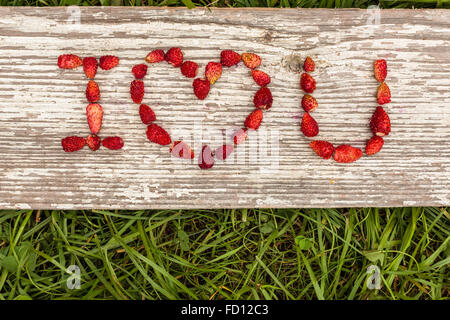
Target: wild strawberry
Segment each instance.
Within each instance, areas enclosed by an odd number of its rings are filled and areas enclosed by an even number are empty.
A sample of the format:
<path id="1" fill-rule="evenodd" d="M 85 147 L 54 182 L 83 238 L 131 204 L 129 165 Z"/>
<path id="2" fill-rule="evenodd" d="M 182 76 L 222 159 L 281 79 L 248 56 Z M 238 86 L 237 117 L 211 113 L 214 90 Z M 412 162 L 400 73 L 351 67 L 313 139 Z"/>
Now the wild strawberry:
<path id="1" fill-rule="evenodd" d="M 301 76 L 300 85 L 303 91 L 307 92 L 308 93 L 313 93 L 316 88 L 316 82 L 314 78 L 307 73 L 303 73 Z"/>
<path id="2" fill-rule="evenodd" d="M 117 58 L 119 57 L 108 55 L 100 57 L 100 61 L 99 66 L 104 70 L 109 70 L 115 67 L 119 64 L 119 60 L 121 59 Z"/>
<path id="3" fill-rule="evenodd" d="M 256 108 L 261 108 L 259 109 L 267 110 L 271 108 L 272 107 L 273 99 L 270 89 L 266 87 L 263 87 L 258 90 L 254 96 L 253 101 Z"/>
<path id="4" fill-rule="evenodd" d="M 380 82 L 384 82 L 387 75 L 387 64 L 385 60 L 381 59 L 382 60 L 376 60 L 374 63 L 374 75 L 377 81 L 378 80 Z"/>
<path id="5" fill-rule="evenodd" d="M 318 107 L 318 103 L 316 99 L 312 96 L 308 94 L 307 94 L 303 96 L 301 104 L 304 111 L 309 112 L 314 110 Z"/>
<path id="6" fill-rule="evenodd" d="M 197 97 L 200 100 L 204 100 L 207 96 L 209 92 L 210 88 L 210 83 L 209 81 L 204 79 L 197 78 L 193 81 L 193 85 L 194 93 Z"/>
<path id="7" fill-rule="evenodd" d="M 303 68 L 305 72 L 313 72 L 315 69 L 315 64 L 312 58 L 308 56 L 306 58 L 304 62 Z"/>
<path id="8" fill-rule="evenodd" d="M 86 139 L 86 143 L 91 150 L 94 151 L 98 150 L 100 148 L 101 142 L 101 138 L 96 135 L 89 135 Z"/>
<path id="9" fill-rule="evenodd" d="M 150 141 L 161 145 L 167 145 L 171 143 L 171 139 L 169 134 L 163 128 L 156 124 L 153 123 L 148 126 L 147 131 L 147 136 Z"/>
<path id="10" fill-rule="evenodd" d="M 301 123 L 301 130 L 306 137 L 312 137 L 316 136 L 319 132 L 319 127 L 315 119 L 307 112 L 305 112 Z"/>
<path id="11" fill-rule="evenodd" d="M 311 141 L 309 145 L 315 151 L 317 155 L 325 159 L 330 159 L 335 150 L 334 145 L 329 142 L 321 140 L 314 140 L 316 141 Z"/>
<path id="12" fill-rule="evenodd" d="M 141 79 L 145 77 L 148 68 L 146 64 L 137 64 L 139 65 L 135 65 L 132 69 L 132 72 L 135 78 L 137 79 Z"/>
<path id="13" fill-rule="evenodd" d="M 257 130 L 259 127 L 263 119 L 263 112 L 261 109 L 257 109 L 248 115 L 244 123 L 245 127 L 249 128 L 250 129 Z"/>
<path id="14" fill-rule="evenodd" d="M 66 69 L 73 69 L 78 67 L 83 64 L 81 58 L 73 54 L 63 54 L 58 57 L 58 64 L 59 68 Z"/>
<path id="15" fill-rule="evenodd" d="M 183 75 L 189 78 L 193 78 L 196 76 L 198 69 L 198 64 L 194 62 L 190 61 L 185 61 L 181 66 L 180 70 Z"/>
<path id="16" fill-rule="evenodd" d="M 373 114 L 370 122 L 370 126 L 372 131 L 374 135 L 380 136 L 384 136 L 389 134 L 391 129 L 390 120 L 388 115 L 381 106 L 378 106 Z"/>
<path id="17" fill-rule="evenodd" d="M 382 137 L 378 136 L 374 136 L 370 139 L 369 139 L 366 145 L 365 149 L 365 153 L 369 156 L 374 154 L 380 151 L 384 143 L 384 141 Z"/>
<path id="18" fill-rule="evenodd" d="M 361 149 L 347 145 L 341 145 L 336 148 L 334 156 L 334 160 L 341 163 L 348 163 L 353 162 L 359 159 L 363 154 Z"/>
<path id="19" fill-rule="evenodd" d="M 119 137 L 115 136 L 113 137 L 108 137 L 103 139 L 102 141 L 102 145 L 107 148 L 111 150 L 118 150 L 123 148 L 124 144 L 123 139 Z"/>
<path id="20" fill-rule="evenodd" d="M 227 157 L 233 152 L 234 148 L 234 146 L 230 145 L 223 145 L 215 150 L 214 154 L 217 160 L 226 160 Z"/>
<path id="21" fill-rule="evenodd" d="M 209 62 L 206 67 L 205 70 L 205 75 L 206 79 L 211 83 L 209 84 L 213 84 L 221 77 L 222 73 L 222 66 L 220 63 L 214 62 Z"/>
<path id="22" fill-rule="evenodd" d="M 65 138 L 61 140 L 63 150 L 66 152 L 74 152 L 80 150 L 85 146 L 86 142 L 85 138 L 81 137 L 74 136 L 70 136 Z"/>
<path id="23" fill-rule="evenodd" d="M 183 54 L 180 48 L 176 47 L 177 48 L 171 48 L 166 52 L 165 56 L 165 60 L 169 63 L 173 65 L 175 67 L 180 67 L 183 62 Z"/>
<path id="24" fill-rule="evenodd" d="M 254 69 L 261 65 L 261 59 L 257 54 L 251 53 L 243 53 L 242 56 L 242 60 L 247 67 L 251 69 Z"/>
<path id="25" fill-rule="evenodd" d="M 388 85 L 384 82 L 379 85 L 377 92 L 377 100 L 378 104 L 382 105 L 390 102 L 391 100 L 391 94 Z"/>
<path id="26" fill-rule="evenodd" d="M 139 114 L 142 122 L 147 125 L 156 120 L 156 116 L 154 112 L 149 106 L 145 104 L 141 104 L 139 110 Z"/>
<path id="27" fill-rule="evenodd" d="M 241 55 L 234 51 L 230 50 L 225 50 L 221 52 L 221 64 L 224 66 L 229 67 L 233 66 L 237 64 L 241 61 Z"/>
<path id="28" fill-rule="evenodd" d="M 170 149 L 170 153 L 175 157 L 181 158 L 184 159 L 193 159 L 195 155 L 193 151 L 188 144 L 182 141 L 176 141 L 171 145 Z"/>
<path id="29" fill-rule="evenodd" d="M 248 136 L 246 128 L 242 128 L 238 130 L 233 134 L 233 140 L 235 145 L 238 145 L 245 141 Z"/>
<path id="30" fill-rule="evenodd" d="M 264 87 L 268 85 L 271 81 L 271 79 L 269 75 L 262 71 L 258 70 L 252 70 L 252 76 L 254 80 L 259 86 Z"/>
<path id="31" fill-rule="evenodd" d="M 159 49 L 158 49 L 150 52 L 145 58 L 146 62 L 151 63 L 157 63 L 161 62 L 165 60 L 165 54 L 163 50 Z"/>
<path id="32" fill-rule="evenodd" d="M 141 103 L 144 96 L 144 82 L 140 80 L 133 80 L 130 85 L 130 94 L 132 99 L 136 104 L 140 104 Z"/>
<path id="33" fill-rule="evenodd" d="M 97 134 L 98 134 L 101 128 L 103 115 L 103 110 L 100 104 L 89 104 L 86 109 L 87 118 L 88 124 L 92 134 L 96 135 Z"/>
<path id="34" fill-rule="evenodd" d="M 98 65 L 97 59 L 94 57 L 85 57 L 82 62 L 83 64 L 83 69 L 86 76 L 90 79 L 94 79 L 97 71 Z"/>
<path id="35" fill-rule="evenodd" d="M 202 169 L 209 169 L 213 167 L 214 165 L 214 156 L 211 149 L 208 145 L 204 145 L 202 148 L 202 151 L 200 155 L 199 154 L 198 164 L 201 170 Z"/>
<path id="36" fill-rule="evenodd" d="M 87 85 L 86 90 L 86 97 L 88 101 L 92 103 L 97 102 L 100 98 L 100 92 L 98 84 L 93 80 L 90 80 Z"/>

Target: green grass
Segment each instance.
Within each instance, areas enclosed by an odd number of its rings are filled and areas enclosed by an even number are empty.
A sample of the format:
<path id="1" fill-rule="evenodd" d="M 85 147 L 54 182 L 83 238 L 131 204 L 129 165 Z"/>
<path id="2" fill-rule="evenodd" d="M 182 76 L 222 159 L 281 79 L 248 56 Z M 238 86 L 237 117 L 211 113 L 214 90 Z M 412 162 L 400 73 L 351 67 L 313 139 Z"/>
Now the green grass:
<path id="1" fill-rule="evenodd" d="M 303 7 L 304 8 L 366 8 L 371 5 L 375 5 L 379 4 L 381 8 L 450 8 L 450 0 L 392 0 L 387 1 L 365 0 L 208 0 L 150 0 L 146 1 L 140 0 L 93 0 L 89 1 L 83 0 L 0 0 L 0 5 L 33 6 L 61 6 L 70 5 L 91 6 L 100 5 L 107 6 L 111 5 L 142 6 L 186 6 L 190 8 L 197 6 L 222 7 L 266 7 L 289 8 Z"/>
<path id="2" fill-rule="evenodd" d="M 406 208 L 380 209 L 366 208 L 362 209 L 294 209 L 150 211 L 0 211 L 0 299 L 188 299 L 449 299 L 450 215 L 447 208 Z M 67 290 L 66 281 L 69 275 L 65 272 L 68 265 L 78 265 L 81 269 L 81 289 Z M 380 267 L 382 286 L 380 290 L 369 290 L 366 283 L 369 276 L 366 272 L 370 264 Z"/>

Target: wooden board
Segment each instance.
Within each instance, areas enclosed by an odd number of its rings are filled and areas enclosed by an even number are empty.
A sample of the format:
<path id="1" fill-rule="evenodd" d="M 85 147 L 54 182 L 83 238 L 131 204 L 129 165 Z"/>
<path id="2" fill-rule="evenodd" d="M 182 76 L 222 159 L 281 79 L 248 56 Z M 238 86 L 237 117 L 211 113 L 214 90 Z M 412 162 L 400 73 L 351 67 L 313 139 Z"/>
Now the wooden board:
<path id="1" fill-rule="evenodd" d="M 79 24 L 72 24 L 78 13 L 72 8 L 15 8 L 1 7 L 0 13 L 0 208 L 86 208 L 199 208 L 264 207 L 450 206 L 449 186 L 450 176 L 450 10 L 383 10 L 378 25 L 373 12 L 362 10 L 333 10 L 207 9 L 81 8 Z M 239 159 L 218 163 L 210 170 L 200 170 L 196 164 L 170 157 L 168 148 L 149 143 L 135 105 L 129 97 L 129 84 L 132 79 L 131 66 L 142 62 L 148 52 L 155 48 L 181 47 L 186 59 L 199 62 L 201 74 L 207 61 L 218 61 L 221 50 L 254 51 L 264 59 L 261 68 L 272 76 L 273 108 L 266 113 L 260 132 L 258 153 L 257 135 L 252 134 L 249 142 L 238 147 L 235 154 Z M 192 80 L 182 77 L 178 70 L 164 63 L 149 67 L 144 101 L 154 108 L 160 124 L 168 130 L 174 139 L 183 139 L 194 144 L 197 154 L 203 142 L 219 147 L 225 130 L 242 125 L 243 119 L 252 109 L 252 97 L 257 88 L 244 65 L 226 70 L 205 101 L 196 100 L 192 92 Z M 394 99 L 386 108 L 391 118 L 392 132 L 386 139 L 382 152 L 372 157 L 365 157 L 352 164 L 342 164 L 317 158 L 299 129 L 301 91 L 296 59 L 303 60 L 308 54 L 316 60 L 318 88 L 314 93 L 320 104 L 314 115 L 320 125 L 319 138 L 332 141 L 335 145 L 346 143 L 362 148 L 370 135 L 368 120 L 377 105 L 375 98 L 377 83 L 373 77 L 372 64 L 375 59 L 386 58 L 389 66 L 388 82 Z M 87 136 L 85 87 L 87 82 L 81 68 L 69 71 L 57 69 L 57 57 L 65 52 L 83 56 L 118 55 L 121 59 L 120 66 L 110 71 L 99 71 L 96 79 L 100 85 L 105 113 L 101 136 L 120 135 L 126 146 L 120 151 L 100 150 L 94 153 L 87 148 L 72 154 L 62 152 L 60 139 L 70 135 Z"/>

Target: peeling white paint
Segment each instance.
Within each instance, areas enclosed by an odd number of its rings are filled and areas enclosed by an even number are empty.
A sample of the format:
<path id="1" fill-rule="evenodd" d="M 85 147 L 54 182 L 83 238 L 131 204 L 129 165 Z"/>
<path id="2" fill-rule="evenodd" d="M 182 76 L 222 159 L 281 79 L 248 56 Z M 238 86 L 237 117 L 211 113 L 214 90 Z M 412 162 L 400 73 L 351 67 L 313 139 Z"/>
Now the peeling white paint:
<path id="1" fill-rule="evenodd" d="M 292 10 L 213 10 L 212 14 L 204 10 L 162 9 L 81 8 L 83 22 L 78 29 L 64 24 L 66 8 L 0 8 L 0 155 L 0 208 L 151 208 L 372 206 L 449 205 L 450 153 L 448 142 L 450 135 L 450 38 L 450 11 L 398 10 L 383 10 L 379 26 L 366 25 L 365 10 L 316 11 Z M 273 108 L 264 115 L 263 128 L 280 130 L 278 168 L 267 167 L 268 159 L 248 159 L 239 165 L 231 161 L 217 162 L 212 170 L 199 171 L 195 158 L 191 163 L 171 158 L 168 149 L 148 142 L 135 105 L 129 99 L 129 83 L 132 79 L 131 66 L 142 62 L 149 50 L 158 47 L 165 49 L 172 46 L 181 46 L 186 58 L 200 63 L 200 72 L 208 61 L 217 61 L 223 48 L 257 52 L 264 59 L 261 68 L 272 76 Z M 182 138 L 194 143 L 197 155 L 203 141 L 219 146 L 223 129 L 242 126 L 243 119 L 253 109 L 252 98 L 257 88 L 245 66 L 226 69 L 206 100 L 198 101 L 192 93 L 192 82 L 167 64 L 151 65 L 146 80 L 146 101 L 156 111 L 158 121 L 171 133 L 173 140 Z M 303 58 L 310 54 L 316 61 L 318 87 L 314 94 L 321 106 L 313 113 L 322 130 L 317 138 L 331 140 L 334 144 L 349 143 L 362 148 L 370 135 L 367 122 L 376 105 L 375 96 L 377 84 L 372 75 L 372 60 L 386 58 L 389 68 L 387 80 L 394 100 L 386 107 L 391 118 L 392 130 L 381 153 L 349 165 L 318 159 L 299 130 L 299 121 L 291 115 L 301 115 L 299 81 L 299 74 L 288 70 L 281 62 L 292 53 Z M 120 66 L 108 72 L 99 71 L 96 78 L 100 86 L 105 113 L 101 136 L 118 135 L 125 139 L 125 149 L 115 152 L 101 149 L 95 153 L 85 149 L 75 154 L 66 154 L 61 150 L 60 139 L 71 134 L 87 135 L 85 90 L 86 80 L 81 70 L 59 70 L 56 65 L 57 56 L 68 51 L 81 56 L 115 54 L 121 58 Z M 200 142 L 195 139 L 194 127 L 201 122 L 208 131 Z M 244 144 L 235 154 L 248 147 Z"/>

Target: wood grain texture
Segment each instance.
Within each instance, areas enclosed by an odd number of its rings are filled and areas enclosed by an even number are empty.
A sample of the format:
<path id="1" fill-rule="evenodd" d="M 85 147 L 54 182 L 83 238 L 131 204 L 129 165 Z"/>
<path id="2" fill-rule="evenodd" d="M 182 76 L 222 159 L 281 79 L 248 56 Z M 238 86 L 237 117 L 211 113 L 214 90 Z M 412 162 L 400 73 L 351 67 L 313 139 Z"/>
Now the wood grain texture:
<path id="1" fill-rule="evenodd" d="M 123 208 L 318 207 L 413 206 L 450 206 L 449 186 L 450 176 L 450 10 L 383 10 L 379 25 L 369 24 L 366 10 L 316 10 L 222 9 L 204 10 L 132 8 L 81 8 L 81 25 L 67 23 L 70 13 L 66 8 L 15 8 L 1 7 L 0 13 L 0 208 L 80 209 L 97 208 Z M 236 157 L 205 171 L 192 163 L 170 157 L 168 148 L 149 143 L 135 105 L 129 97 L 129 84 L 132 79 L 131 66 L 142 62 L 148 52 L 155 48 L 167 49 L 173 46 L 182 47 L 186 59 L 200 63 L 200 73 L 208 61 L 218 61 L 221 50 L 254 51 L 264 59 L 261 68 L 272 76 L 271 88 L 275 104 L 266 114 L 259 136 L 252 134 L 249 142 L 237 148 Z M 242 125 L 243 119 L 252 109 L 252 97 L 257 88 L 244 65 L 226 70 L 205 101 L 197 101 L 192 92 L 192 81 L 181 76 L 179 70 L 163 64 L 149 66 L 144 101 L 153 107 L 160 123 L 177 139 L 182 138 L 194 144 L 197 154 L 203 142 L 217 147 L 227 135 L 223 130 Z M 314 114 L 320 125 L 319 139 L 331 140 L 334 144 L 349 143 L 362 148 L 370 135 L 368 120 L 377 105 L 375 98 L 377 83 L 373 77 L 372 64 L 375 59 L 386 58 L 389 68 L 387 80 L 394 99 L 386 108 L 391 118 L 392 129 L 381 152 L 373 157 L 365 157 L 352 164 L 342 164 L 317 158 L 299 129 L 301 91 L 294 56 L 303 59 L 308 55 L 316 59 L 318 88 L 315 93 L 320 105 Z M 70 135 L 89 135 L 85 114 L 86 102 L 84 92 L 87 81 L 81 69 L 66 71 L 57 68 L 57 57 L 64 52 L 83 56 L 119 55 L 121 65 L 110 71 L 99 71 L 96 79 L 100 86 L 105 114 L 101 136 L 120 135 L 126 143 L 122 151 L 101 150 L 92 153 L 88 148 L 72 154 L 62 152 L 60 139 Z"/>

